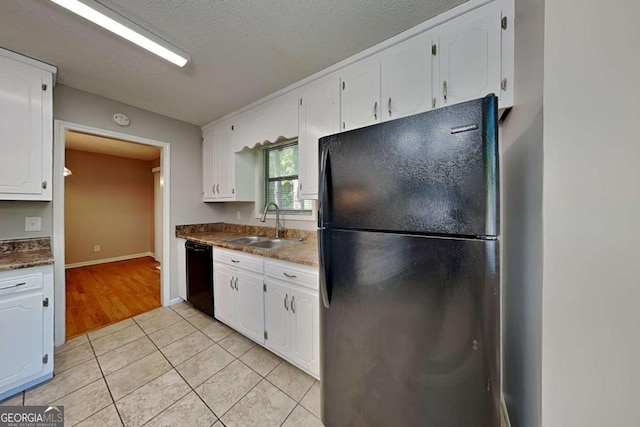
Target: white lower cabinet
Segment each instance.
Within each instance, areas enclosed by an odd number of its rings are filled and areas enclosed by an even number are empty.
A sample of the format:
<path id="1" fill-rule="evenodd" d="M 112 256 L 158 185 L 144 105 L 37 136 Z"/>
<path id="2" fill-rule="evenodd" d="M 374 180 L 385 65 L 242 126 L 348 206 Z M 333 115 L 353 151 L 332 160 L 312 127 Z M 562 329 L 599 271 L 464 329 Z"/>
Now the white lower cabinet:
<path id="1" fill-rule="evenodd" d="M 0 342 L 4 343 L 0 348 L 0 400 L 1 400 L 51 377 L 53 370 L 53 273 L 52 266 L 47 266 L 0 272 Z"/>
<path id="2" fill-rule="evenodd" d="M 236 272 L 235 283 L 236 296 L 234 299 L 234 314 L 237 314 L 237 325 L 243 334 L 262 344 L 264 343 L 264 306 L 263 283 L 263 277 L 254 275 L 250 273 Z"/>
<path id="3" fill-rule="evenodd" d="M 268 277 L 265 304 L 265 327 L 267 334 L 266 347 L 288 359 L 298 366 L 315 375 L 319 375 L 319 304 L 318 292 L 305 289 L 295 285 L 286 285 Z"/>
<path id="4" fill-rule="evenodd" d="M 319 378 L 319 315 L 318 276 L 317 269 L 288 262 L 277 261 L 226 249 L 214 249 L 214 295 L 215 317 L 315 377 Z"/>

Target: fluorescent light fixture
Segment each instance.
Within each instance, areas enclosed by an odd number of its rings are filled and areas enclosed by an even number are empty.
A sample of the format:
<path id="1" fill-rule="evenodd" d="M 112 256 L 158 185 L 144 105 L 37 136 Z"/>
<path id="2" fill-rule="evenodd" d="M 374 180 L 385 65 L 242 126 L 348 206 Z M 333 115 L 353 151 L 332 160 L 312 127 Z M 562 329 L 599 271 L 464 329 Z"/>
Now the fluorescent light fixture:
<path id="1" fill-rule="evenodd" d="M 92 0 L 51 0 L 51 1 L 88 20 L 167 60 L 181 67 L 185 66 L 190 61 L 190 56 L 184 52 L 156 36 L 138 25 L 100 4 Z"/>

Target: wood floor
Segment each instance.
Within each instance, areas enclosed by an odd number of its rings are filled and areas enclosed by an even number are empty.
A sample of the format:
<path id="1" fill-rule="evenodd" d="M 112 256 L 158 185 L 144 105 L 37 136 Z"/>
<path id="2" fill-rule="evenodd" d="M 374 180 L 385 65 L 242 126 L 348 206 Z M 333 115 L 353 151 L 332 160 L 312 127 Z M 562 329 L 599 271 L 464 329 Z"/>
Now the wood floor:
<path id="1" fill-rule="evenodd" d="M 155 267 L 160 264 L 150 257 L 136 259 L 68 269 L 66 271 L 66 336 L 69 338 L 125 319 L 156 308 L 160 306 L 160 270 Z"/>

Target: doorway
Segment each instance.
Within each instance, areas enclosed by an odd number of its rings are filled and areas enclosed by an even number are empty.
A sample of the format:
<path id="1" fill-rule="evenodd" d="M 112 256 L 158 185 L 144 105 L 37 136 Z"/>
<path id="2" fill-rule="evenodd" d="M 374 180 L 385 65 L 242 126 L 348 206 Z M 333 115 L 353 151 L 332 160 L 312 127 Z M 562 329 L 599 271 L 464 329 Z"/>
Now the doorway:
<path id="1" fill-rule="evenodd" d="M 169 206 L 170 194 L 169 187 L 170 167 L 168 143 L 57 120 L 55 124 L 54 167 L 54 221 L 53 244 L 55 263 L 55 345 L 63 344 L 67 335 L 67 296 L 67 275 L 69 263 L 79 273 L 81 268 L 105 271 L 90 271 L 89 276 L 117 273 L 123 278 L 132 278 L 127 269 L 138 269 L 142 282 L 149 282 L 154 274 L 159 278 L 159 300 L 156 305 L 169 305 Z M 65 187 L 72 178 L 80 179 L 78 170 L 84 168 L 84 174 L 88 175 L 86 166 L 90 161 L 89 157 L 103 155 L 114 158 L 113 154 L 88 152 L 80 155 L 82 161 L 75 171 L 70 167 L 72 175 L 65 178 L 65 148 L 78 149 L 73 140 L 79 133 L 92 140 L 91 148 L 96 151 L 95 147 L 107 147 L 110 143 L 106 140 L 114 140 L 135 149 L 159 152 L 159 160 L 144 166 L 149 182 L 150 212 L 148 223 L 154 223 L 154 218 L 160 218 L 154 229 L 160 229 L 160 244 L 156 244 L 156 233 L 150 229 L 145 235 L 152 250 L 130 253 L 119 255 L 113 251 L 117 239 L 109 239 L 109 233 L 80 243 L 80 254 L 69 252 L 67 246 L 77 244 L 66 235 L 65 216 Z M 97 300 L 102 300 L 109 310 L 113 308 L 113 302 L 121 302 L 126 299 L 127 285 L 121 286 L 125 293 L 121 299 L 111 293 L 117 288 L 112 279 L 94 281 L 91 291 L 98 296 L 91 302 L 84 302 L 94 313 L 103 309 Z M 120 316 L 131 317 L 146 309 L 138 304 L 135 308 L 119 308 Z M 103 178 L 109 184 L 116 185 L 118 171 L 103 172 Z M 158 190 L 161 197 L 156 198 L 153 175 L 157 176 Z M 109 221 L 121 219 L 115 214 L 105 216 Z M 72 291 L 84 298 L 83 292 L 74 287 Z M 100 225 L 96 219 L 96 227 L 114 226 L 112 224 Z M 93 197 L 94 202 L 100 200 L 100 195 L 96 193 Z M 107 242 L 105 246 L 96 241 L 101 239 Z M 156 200 L 161 212 L 155 212 Z M 129 300 L 135 303 L 136 298 L 129 295 Z M 156 265 L 162 265 L 161 271 L 156 269 Z M 78 157 L 80 153 L 74 151 L 73 156 Z M 140 286 L 135 291 L 144 292 Z M 83 214 L 79 218 L 89 220 Z M 95 324 L 89 319 L 89 327 Z M 89 258 L 82 261 L 78 256 Z M 156 255 L 161 262 L 155 262 Z M 155 175 L 152 170 L 159 170 Z M 118 187 L 116 191 L 124 190 Z"/>

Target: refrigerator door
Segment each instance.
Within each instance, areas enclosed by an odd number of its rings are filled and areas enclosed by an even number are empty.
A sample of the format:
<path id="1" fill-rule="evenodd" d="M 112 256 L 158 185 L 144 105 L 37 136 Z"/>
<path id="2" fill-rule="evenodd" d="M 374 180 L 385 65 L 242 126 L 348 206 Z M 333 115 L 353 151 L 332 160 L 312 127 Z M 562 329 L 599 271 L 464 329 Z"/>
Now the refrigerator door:
<path id="1" fill-rule="evenodd" d="M 376 426 L 497 427 L 499 423 L 499 300 L 498 241 L 468 240 L 357 231 L 321 230 L 324 248 L 323 281 L 325 303 L 321 305 L 321 343 L 322 418 L 326 426 Z"/>
<path id="2" fill-rule="evenodd" d="M 381 230 L 409 233 L 468 236 L 495 236 L 499 235 L 497 117 L 497 99 L 492 96 L 320 139 L 321 149 L 321 183 L 319 226 L 338 229 Z"/>

